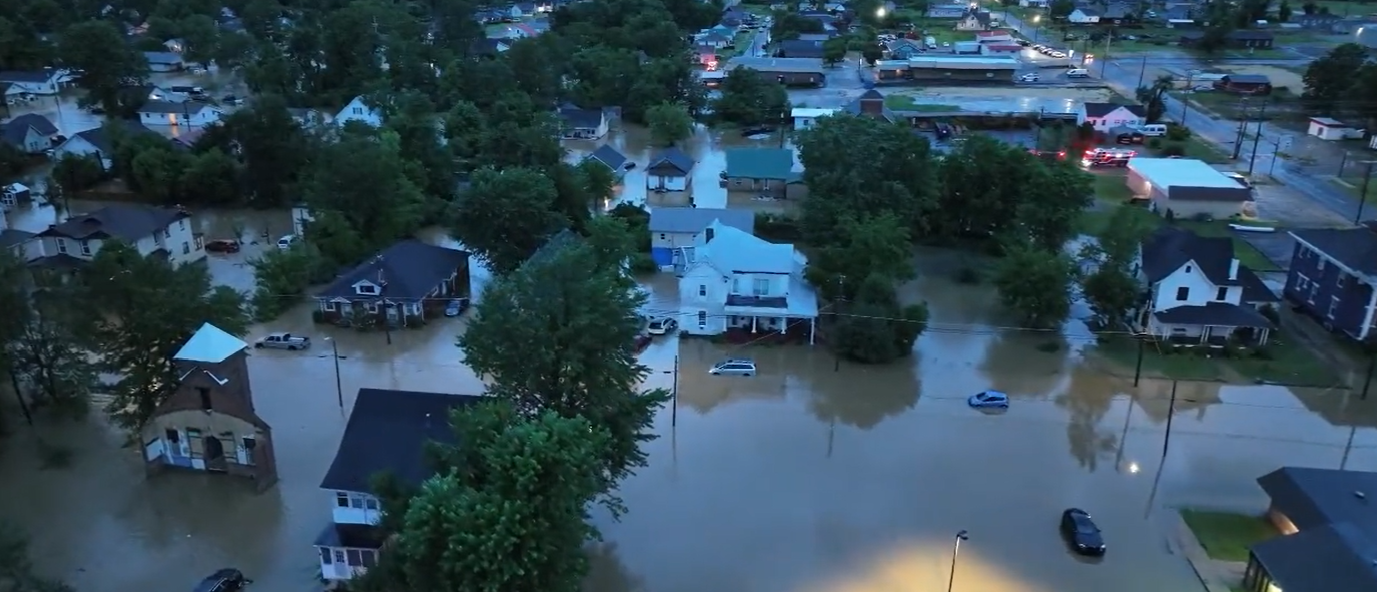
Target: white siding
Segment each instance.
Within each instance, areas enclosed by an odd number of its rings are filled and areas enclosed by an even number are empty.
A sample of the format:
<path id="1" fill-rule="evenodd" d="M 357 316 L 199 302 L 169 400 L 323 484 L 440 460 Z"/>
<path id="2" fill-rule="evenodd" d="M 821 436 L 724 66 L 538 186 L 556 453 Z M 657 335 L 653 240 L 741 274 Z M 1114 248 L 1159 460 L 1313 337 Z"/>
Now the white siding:
<path id="1" fill-rule="evenodd" d="M 782 274 L 738 273 L 733 275 L 728 294 L 748 296 L 762 296 L 777 297 L 787 295 L 789 283 L 789 276 Z M 763 293 L 757 294 L 756 287 L 758 283 L 765 289 Z"/>
<path id="2" fill-rule="evenodd" d="M 1153 301 L 1153 312 L 1158 312 L 1182 306 L 1202 306 L 1212 302 L 1226 302 L 1238 305 L 1241 296 L 1241 286 L 1226 287 L 1226 299 L 1221 301 L 1217 299 L 1218 287 L 1209 281 L 1194 262 L 1189 262 L 1176 271 L 1159 281 L 1155 287 Z M 1185 300 L 1178 300 L 1178 292 L 1185 288 Z"/>
<path id="3" fill-rule="evenodd" d="M 364 103 L 362 97 L 357 97 L 352 100 L 336 115 L 335 120 L 336 124 L 343 125 L 350 121 L 358 121 L 374 127 L 379 127 L 383 124 L 381 115 L 377 110 L 370 107 Z"/>
<path id="4" fill-rule="evenodd" d="M 697 233 L 652 233 L 652 248 L 669 248 L 690 247 L 694 246 L 694 240 Z"/>
<path id="5" fill-rule="evenodd" d="M 365 493 L 337 491 L 333 493 L 331 498 L 333 522 L 337 524 L 353 524 L 370 525 L 377 524 L 381 519 L 380 501 L 374 496 Z"/>
<path id="6" fill-rule="evenodd" d="M 726 320 L 724 316 L 723 309 L 730 283 L 717 270 L 706 264 L 698 264 L 687 272 L 679 281 L 680 291 L 681 315 L 679 320 L 681 329 L 686 333 L 698 335 L 715 335 L 726 331 Z"/>
<path id="7" fill-rule="evenodd" d="M 669 191 L 686 191 L 689 180 L 687 176 L 676 177 L 647 175 L 647 188 L 652 190 L 662 188 Z"/>

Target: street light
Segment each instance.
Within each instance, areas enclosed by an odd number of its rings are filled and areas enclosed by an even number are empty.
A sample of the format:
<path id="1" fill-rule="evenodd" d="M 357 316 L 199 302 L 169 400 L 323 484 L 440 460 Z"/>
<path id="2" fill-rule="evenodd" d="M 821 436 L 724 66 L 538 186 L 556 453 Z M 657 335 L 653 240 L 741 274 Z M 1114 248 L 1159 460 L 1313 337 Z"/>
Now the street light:
<path id="1" fill-rule="evenodd" d="M 953 554 L 947 592 L 952 592 L 952 587 L 955 573 L 956 565 L 960 547 L 962 541 L 969 540 L 968 530 L 961 530 L 956 533 L 954 541 Z"/>
<path id="2" fill-rule="evenodd" d="M 886 9 L 882 6 L 877 8 L 876 13 L 876 17 L 881 19 L 885 18 L 886 14 Z"/>
<path id="3" fill-rule="evenodd" d="M 337 343 L 332 337 L 325 337 L 325 340 L 331 343 L 332 349 L 332 356 L 334 363 L 334 370 L 337 388 L 337 398 L 339 407 L 343 410 L 343 403 L 342 386 L 338 352 Z"/>

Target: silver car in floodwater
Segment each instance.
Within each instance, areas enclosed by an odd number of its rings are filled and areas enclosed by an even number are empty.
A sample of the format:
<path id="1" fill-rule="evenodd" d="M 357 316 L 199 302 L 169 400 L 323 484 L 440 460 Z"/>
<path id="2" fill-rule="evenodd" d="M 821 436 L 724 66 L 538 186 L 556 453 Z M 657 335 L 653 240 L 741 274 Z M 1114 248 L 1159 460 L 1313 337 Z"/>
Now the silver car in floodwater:
<path id="1" fill-rule="evenodd" d="M 755 363 L 749 359 L 729 359 L 714 365 L 709 371 L 710 375 L 727 376 L 744 376 L 749 377 L 754 375 L 757 370 Z"/>

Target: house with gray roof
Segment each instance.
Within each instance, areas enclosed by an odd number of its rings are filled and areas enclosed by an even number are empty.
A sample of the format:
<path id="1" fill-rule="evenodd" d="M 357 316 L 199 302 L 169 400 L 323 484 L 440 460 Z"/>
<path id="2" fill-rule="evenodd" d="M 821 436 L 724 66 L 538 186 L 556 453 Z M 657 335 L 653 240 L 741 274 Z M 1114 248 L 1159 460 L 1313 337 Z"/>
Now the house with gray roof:
<path id="1" fill-rule="evenodd" d="M 683 264 L 683 249 L 692 247 L 698 235 L 712 223 L 718 222 L 750 234 L 754 233 L 754 213 L 747 210 L 683 207 L 656 207 L 650 213 L 648 227 L 651 237 L 651 256 L 661 268 L 671 267 L 680 268 Z"/>
<path id="2" fill-rule="evenodd" d="M 140 135 L 158 135 L 140 123 L 126 120 L 115 120 L 108 122 L 103 126 L 77 132 L 55 148 L 54 158 L 58 159 L 68 156 L 81 156 L 99 159 L 103 169 L 109 170 L 112 165 L 116 138 L 119 134 Z"/>
<path id="3" fill-rule="evenodd" d="M 682 249 L 684 269 L 679 281 L 680 305 L 679 323 L 682 331 L 694 335 L 718 335 L 731 333 L 745 339 L 757 340 L 775 334 L 813 343 L 818 309 L 817 293 L 802 278 L 808 259 L 792 245 L 771 243 L 742 230 L 715 220 L 696 236 L 692 247 Z"/>
<path id="4" fill-rule="evenodd" d="M 607 167 L 619 180 L 629 168 L 634 167 L 634 164 L 623 154 L 615 148 L 608 144 L 604 144 L 585 157 L 582 162 L 592 162 L 600 164 Z"/>
<path id="5" fill-rule="evenodd" d="M 78 268 L 89 262 L 107 242 L 118 241 L 131 245 L 143 256 L 166 258 L 174 267 L 203 260 L 206 256 L 201 234 L 196 232 L 191 213 L 183 208 L 166 208 L 133 204 L 111 204 L 88 213 L 74 215 L 36 234 L 36 238 L 40 241 L 42 256 L 29 264 L 41 268 L 68 269 Z"/>
<path id="6" fill-rule="evenodd" d="M 557 116 L 561 124 L 561 137 L 565 139 L 599 139 L 607 134 L 609 125 L 603 109 L 584 109 L 572 104 L 566 104 L 559 107 L 557 111 Z"/>
<path id="7" fill-rule="evenodd" d="M 1148 296 L 1133 322 L 1144 332 L 1179 345 L 1199 345 L 1222 346 L 1231 338 L 1247 339 L 1248 343 L 1266 344 L 1269 331 L 1274 328 L 1272 322 L 1258 311 L 1261 307 L 1279 300 L 1254 272 L 1238 260 L 1231 237 L 1202 237 L 1187 229 L 1169 225 L 1157 229 L 1140 245 L 1138 278 L 1146 287 Z"/>
<path id="8" fill-rule="evenodd" d="M 647 189 L 659 193 L 675 191 L 687 191 L 691 182 L 691 173 L 696 163 L 694 159 L 676 147 L 669 147 L 651 160 L 646 169 Z"/>
<path id="9" fill-rule="evenodd" d="M 1241 589 L 1251 592 L 1282 590 L 1289 592 L 1308 592 L 1377 590 L 1377 502 L 1371 498 L 1377 491 L 1377 473 L 1314 468 L 1284 467 L 1256 479 L 1271 501 L 1266 517 L 1284 535 L 1259 542 L 1251 547 Z"/>
<path id="10" fill-rule="evenodd" d="M 319 311 L 316 317 L 322 321 L 353 324 L 374 321 L 385 313 L 388 324 L 407 326 L 440 316 L 451 300 L 457 299 L 465 301 L 470 297 L 469 253 L 408 239 L 390 246 L 339 277 L 315 296 Z"/>
<path id="11" fill-rule="evenodd" d="M 1377 223 L 1367 222 L 1362 227 L 1345 229 L 1329 228 L 1292 230 L 1288 233 L 1295 243 L 1283 296 L 1295 309 L 1308 314 L 1330 330 L 1360 342 L 1368 340 L 1377 335 Z"/>
<path id="12" fill-rule="evenodd" d="M 801 167 L 796 167 L 794 150 L 785 148 L 732 148 L 725 151 L 726 168 L 721 174 L 721 185 L 730 191 L 753 192 L 759 196 L 774 199 L 800 199 L 806 196 L 807 188 L 802 179 Z"/>
<path id="13" fill-rule="evenodd" d="M 169 52 L 143 52 L 143 55 L 147 62 L 151 72 L 176 72 L 185 69 L 186 65 L 181 53 Z"/>
<path id="14" fill-rule="evenodd" d="M 0 71 L 0 84 L 5 85 L 5 96 L 28 94 L 33 95 L 54 95 L 60 92 L 62 79 L 67 75 L 66 71 L 54 68 L 45 68 L 40 70 L 22 71 Z"/>
<path id="15" fill-rule="evenodd" d="M 57 134 L 58 130 L 52 122 L 42 115 L 29 113 L 19 116 L 0 126 L 0 140 L 27 154 L 40 154 L 52 147 L 52 138 Z"/>

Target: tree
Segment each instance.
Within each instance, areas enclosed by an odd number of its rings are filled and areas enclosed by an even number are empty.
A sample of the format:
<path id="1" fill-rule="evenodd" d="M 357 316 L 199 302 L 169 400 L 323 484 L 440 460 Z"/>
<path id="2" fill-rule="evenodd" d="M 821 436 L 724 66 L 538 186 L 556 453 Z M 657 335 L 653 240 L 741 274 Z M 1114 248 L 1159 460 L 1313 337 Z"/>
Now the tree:
<path id="1" fill-rule="evenodd" d="M 500 171 L 486 167 L 473 174 L 469 188 L 456 200 L 451 213 L 451 227 L 455 236 L 496 274 L 506 274 L 516 269 L 542 246 L 549 237 L 568 226 L 569 221 L 555 210 L 556 189 L 550 178 L 537 169 L 515 168 Z"/>
<path id="2" fill-rule="evenodd" d="M 713 116 L 719 121 L 747 127 L 778 122 L 782 120 L 789 105 L 788 96 L 782 84 L 766 80 L 760 72 L 746 67 L 732 69 L 723 80 L 719 97 L 712 103 Z"/>
<path id="3" fill-rule="evenodd" d="M 118 91 L 130 79 L 142 79 L 149 69 L 143 56 L 127 43 L 122 33 L 112 20 L 91 20 L 72 25 L 62 32 L 58 44 L 58 54 L 65 66 L 81 72 L 77 84 L 87 91 L 87 96 L 82 99 L 82 104 L 97 105 L 112 113 L 119 111 Z"/>
<path id="4" fill-rule="evenodd" d="M 693 132 L 693 121 L 689 113 L 683 106 L 670 103 L 662 103 L 647 110 L 646 117 L 651 136 L 658 145 L 669 146 L 692 136 Z"/>
<path id="5" fill-rule="evenodd" d="M 830 67 L 834 66 L 844 60 L 848 49 L 848 44 L 845 38 L 841 37 L 836 37 L 825 41 L 822 48 L 823 52 L 822 57 L 824 64 Z"/>
<path id="6" fill-rule="evenodd" d="M 1044 161 L 1028 155 L 1023 157 L 1031 162 L 1028 187 L 1014 211 L 1018 226 L 1016 232 L 1023 235 L 1035 245 L 1050 251 L 1058 251 L 1076 234 L 1075 227 L 1082 213 L 1090 204 L 1093 198 L 1093 178 L 1069 160 Z"/>
<path id="7" fill-rule="evenodd" d="M 491 282 L 473 318 L 459 341 L 469 367 L 489 382 L 488 395 L 511 402 L 522 416 L 535 417 L 548 410 L 567 418 L 582 416 L 596 429 L 605 430 L 610 438 L 600 456 L 604 492 L 611 492 L 617 483 L 647 460 L 639 445 L 656 437 L 647 431 L 657 410 L 669 398 L 665 390 L 639 390 L 649 371 L 635 357 L 634 342 L 642 324 L 637 311 L 644 298 L 621 268 L 630 251 L 631 239 L 622 223 L 611 217 L 599 217 L 586 240 L 566 231 L 556 236 L 516 270 Z M 615 511 L 620 505 L 614 500 L 607 500 Z"/>
<path id="8" fill-rule="evenodd" d="M 849 215 L 840 219 L 840 240 L 822 247 L 807 268 L 806 275 L 810 284 L 819 287 L 825 299 L 854 298 L 862 282 L 869 278 L 886 278 L 892 283 L 912 279 L 915 275 L 911 261 L 911 245 L 908 226 L 891 212 L 882 212 L 863 218 Z"/>
<path id="9" fill-rule="evenodd" d="M 0 348 L 0 360 L 4 365 L 4 369 L 9 375 L 16 397 L 22 397 L 18 382 L 24 368 L 16 353 L 15 343 L 26 330 L 31 318 L 31 300 L 28 289 L 29 285 L 27 269 L 24 262 L 8 251 L 0 253 L 0 342 L 8 346 Z"/>
<path id="10" fill-rule="evenodd" d="M 177 184 L 182 203 L 192 203 L 195 197 L 194 203 L 221 205 L 238 204 L 242 197 L 239 168 L 234 159 L 217 148 L 213 148 L 191 158 L 185 165 Z"/>
<path id="11" fill-rule="evenodd" d="M 861 284 L 854 302 L 838 313 L 838 320 L 834 330 L 834 349 L 837 354 L 861 363 L 872 364 L 887 363 L 911 353 L 913 344 L 926 327 L 928 311 L 925 303 L 901 307 L 896 296 L 892 278 L 877 274 L 866 278 Z"/>
<path id="12" fill-rule="evenodd" d="M 185 45 L 183 52 L 187 61 L 207 66 L 217 56 L 220 31 L 218 24 L 208 15 L 196 14 L 183 19 L 179 25 L 179 33 Z"/>
<path id="13" fill-rule="evenodd" d="M 18 370 L 19 381 L 28 387 L 36 407 L 50 406 L 61 415 L 78 418 L 85 415 L 91 390 L 97 384 L 97 368 L 90 360 L 89 343 L 84 343 L 84 330 L 88 321 L 80 287 L 73 282 L 63 282 L 41 271 L 35 278 L 40 288 L 34 293 L 23 330 L 11 341 L 8 352 Z"/>
<path id="14" fill-rule="evenodd" d="M 1081 292 L 1094 313 L 1098 326 L 1113 328 L 1125 321 L 1128 313 L 1139 300 L 1140 287 L 1133 274 L 1140 246 L 1150 231 L 1150 226 L 1139 209 L 1129 205 L 1122 205 L 1115 210 L 1102 230 L 1096 234 L 1094 241 L 1086 244 L 1079 253 L 1081 268 L 1091 270 L 1081 278 Z"/>
<path id="15" fill-rule="evenodd" d="M 1288 23 L 1293 15 L 1293 10 L 1290 4 L 1287 0 L 1282 0 L 1278 6 L 1277 15 L 1277 20 L 1282 23 Z"/>
<path id="16" fill-rule="evenodd" d="M 52 177 L 66 195 L 87 189 L 99 182 L 104 176 L 101 160 L 93 155 L 79 155 L 71 153 L 64 153 L 53 166 Z"/>
<path id="17" fill-rule="evenodd" d="M 1345 43 L 1334 48 L 1324 56 L 1311 62 L 1302 78 L 1304 89 L 1301 98 L 1306 107 L 1312 114 L 1328 114 L 1336 111 L 1352 86 L 1354 78 L 1366 61 L 1366 51 L 1361 45 L 1354 43 Z"/>
<path id="18" fill-rule="evenodd" d="M 73 592 L 72 588 L 59 581 L 46 579 L 37 574 L 30 558 L 29 541 L 15 524 L 0 524 L 0 588 L 9 592 Z"/>
<path id="19" fill-rule="evenodd" d="M 1302 7 L 1304 15 L 1313 15 L 1317 12 L 1318 4 L 1312 0 L 1308 0 L 1303 3 Z"/>
<path id="20" fill-rule="evenodd" d="M 241 295 L 226 286 L 212 287 L 208 270 L 202 265 L 185 265 L 175 268 L 165 259 L 143 256 L 130 246 L 114 240 L 104 243 L 91 262 L 81 273 L 81 282 L 88 287 L 91 305 L 98 305 L 100 313 L 88 334 L 93 338 L 101 371 L 120 378 L 108 388 L 114 399 L 105 409 L 116 423 L 136 435 L 160 404 L 173 392 L 180 378 L 171 358 L 202 324 L 210 323 L 232 334 L 244 334 L 248 325 Z"/>
<path id="21" fill-rule="evenodd" d="M 290 307 L 301 300 L 312 283 L 329 280 L 332 273 L 317 248 L 310 242 L 297 242 L 289 249 L 270 249 L 260 257 L 251 260 L 250 264 L 254 270 L 255 288 L 250 301 L 254 320 L 261 322 L 273 320 Z"/>
<path id="22" fill-rule="evenodd" d="M 1075 10 L 1075 4 L 1073 0 L 1053 0 L 1049 5 L 1049 17 L 1053 19 L 1063 19 Z"/>
<path id="23" fill-rule="evenodd" d="M 1013 247 L 999 263 L 994 281 L 1004 306 L 1019 316 L 1021 321 L 1030 327 L 1049 328 L 1061 323 L 1069 313 L 1071 301 L 1070 287 L 1075 275 L 1074 262 L 1059 251 L 1050 251 L 1024 245 Z"/>
<path id="24" fill-rule="evenodd" d="M 1358 72 L 1354 75 L 1352 84 L 1346 94 L 1346 102 L 1350 106 L 1349 111 L 1362 118 L 1368 125 L 1367 129 L 1377 129 L 1377 105 L 1377 101 L 1373 101 L 1372 97 L 1377 96 L 1377 65 L 1369 62 L 1364 64 Z"/>
<path id="25" fill-rule="evenodd" d="M 602 455 L 611 442 L 606 430 L 579 416 L 564 417 L 550 409 L 526 417 L 504 401 L 453 412 L 452 426 L 464 445 L 440 449 L 442 472 L 425 482 L 409 502 L 395 547 L 408 590 L 440 592 L 526 590 L 578 592 L 588 567 L 582 544 L 596 536 L 596 531 L 585 519 L 587 504 L 604 491 Z"/>
<path id="26" fill-rule="evenodd" d="M 1140 86 L 1136 92 L 1136 98 L 1146 106 L 1146 122 L 1153 123 L 1160 121 L 1166 110 L 1164 100 L 1165 93 L 1174 86 L 1174 77 L 1165 74 L 1156 78 L 1150 86 Z"/>
<path id="27" fill-rule="evenodd" d="M 312 143 L 292 116 L 283 97 L 271 94 L 258 95 L 249 108 L 239 110 L 228 117 L 224 126 L 238 146 L 239 157 L 242 161 L 242 184 L 248 195 L 247 204 L 261 208 L 283 207 L 291 204 L 287 190 L 298 181 L 306 163 L 306 157 L 312 150 Z"/>

